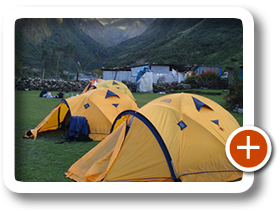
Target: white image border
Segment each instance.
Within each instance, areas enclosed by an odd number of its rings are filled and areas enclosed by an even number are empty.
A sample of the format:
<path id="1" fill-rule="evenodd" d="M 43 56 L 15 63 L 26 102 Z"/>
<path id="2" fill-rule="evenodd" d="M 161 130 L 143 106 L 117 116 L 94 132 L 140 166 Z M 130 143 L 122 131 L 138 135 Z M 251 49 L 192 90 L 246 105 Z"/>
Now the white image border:
<path id="1" fill-rule="evenodd" d="M 245 70 L 243 73 L 243 85 L 244 89 L 243 93 L 244 103 L 243 126 L 254 126 L 254 120 L 254 23 L 252 15 L 246 10 L 242 8 L 232 7 L 86 7 L 18 7 L 11 10 L 6 13 L 3 25 L 3 84 L 3 169 L 3 176 L 5 185 L 13 192 L 22 193 L 239 193 L 247 191 L 252 185 L 254 180 L 254 173 L 244 173 L 243 180 L 236 182 L 213 182 L 171 183 L 102 183 L 52 182 L 20 182 L 15 180 L 14 169 L 15 166 L 14 161 L 15 154 L 14 135 L 15 128 L 14 91 L 9 91 L 14 89 L 14 58 L 15 46 L 14 42 L 15 32 L 14 28 L 16 20 L 22 18 L 236 18 L 241 20 L 243 24 L 243 67 Z M 139 11 L 146 11 L 144 13 Z"/>

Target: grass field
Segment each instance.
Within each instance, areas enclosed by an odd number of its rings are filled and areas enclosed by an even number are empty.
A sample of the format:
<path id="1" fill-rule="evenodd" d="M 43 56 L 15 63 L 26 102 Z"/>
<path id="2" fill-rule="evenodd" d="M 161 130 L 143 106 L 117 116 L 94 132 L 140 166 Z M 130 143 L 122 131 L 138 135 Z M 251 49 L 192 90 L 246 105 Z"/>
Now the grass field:
<path id="1" fill-rule="evenodd" d="M 52 111 L 54 107 L 60 103 L 60 99 L 48 99 L 39 97 L 40 91 L 15 91 L 15 177 L 17 181 L 32 182 L 73 182 L 69 179 L 66 179 L 64 174 L 72 164 L 99 143 L 97 142 L 68 142 L 60 143 L 64 140 L 60 137 L 65 133 L 60 130 L 39 134 L 37 140 L 23 138 L 24 132 L 35 127 Z M 150 101 L 163 95 L 157 94 L 133 93 L 139 107 L 141 107 Z M 222 98 L 226 93 L 219 91 L 220 95 L 208 95 L 206 90 L 202 95 L 215 101 L 224 107 L 225 107 L 225 102 Z M 242 127 L 243 124 L 243 115 L 234 113 L 232 113 Z M 66 98 L 71 96 L 71 92 L 64 95 Z M 58 92 L 52 92 L 53 96 Z M 73 92 L 74 95 L 78 94 Z"/>

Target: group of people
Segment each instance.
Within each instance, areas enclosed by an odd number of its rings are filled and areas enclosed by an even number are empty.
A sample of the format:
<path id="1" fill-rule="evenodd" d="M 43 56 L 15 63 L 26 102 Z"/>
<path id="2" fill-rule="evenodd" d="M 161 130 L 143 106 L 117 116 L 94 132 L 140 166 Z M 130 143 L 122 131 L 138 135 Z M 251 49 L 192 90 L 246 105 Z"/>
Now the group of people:
<path id="1" fill-rule="evenodd" d="M 60 92 L 61 93 L 59 93 L 55 96 L 52 95 L 50 91 L 49 93 L 48 91 L 45 87 L 41 92 L 39 96 L 39 97 L 48 98 L 63 98 L 64 94 Z"/>

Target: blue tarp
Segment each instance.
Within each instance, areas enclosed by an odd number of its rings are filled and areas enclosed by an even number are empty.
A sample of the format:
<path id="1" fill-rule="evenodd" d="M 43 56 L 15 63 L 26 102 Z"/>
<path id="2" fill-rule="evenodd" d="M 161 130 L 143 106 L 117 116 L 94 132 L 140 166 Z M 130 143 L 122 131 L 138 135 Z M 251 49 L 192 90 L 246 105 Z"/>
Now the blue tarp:
<path id="1" fill-rule="evenodd" d="M 136 86 L 136 92 L 138 92 L 139 87 L 140 83 L 138 82 L 143 75 L 147 72 L 151 72 L 151 70 L 146 66 L 144 66 L 144 67 L 140 69 L 137 71 Z"/>
<path id="2" fill-rule="evenodd" d="M 141 77 L 147 72 L 151 72 L 151 70 L 146 66 L 144 66 L 144 67 L 137 71 L 137 75 L 138 73 L 136 81 L 137 83 L 138 79 L 139 81 Z"/>

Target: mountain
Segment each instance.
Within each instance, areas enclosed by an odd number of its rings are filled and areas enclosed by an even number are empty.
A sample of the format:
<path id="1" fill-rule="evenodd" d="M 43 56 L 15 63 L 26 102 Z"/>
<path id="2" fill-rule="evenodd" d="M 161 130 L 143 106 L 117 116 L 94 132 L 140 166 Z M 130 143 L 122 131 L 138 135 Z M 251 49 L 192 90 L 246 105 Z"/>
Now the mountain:
<path id="1" fill-rule="evenodd" d="M 76 62 L 73 64 L 76 65 L 78 60 L 81 64 L 85 63 L 88 55 L 93 55 L 97 53 L 99 54 L 100 58 L 107 58 L 107 51 L 105 47 L 101 44 L 94 40 L 80 29 L 77 26 L 77 21 L 70 19 L 60 19 L 54 18 L 50 19 L 34 18 L 30 19 L 18 19 L 15 24 L 15 55 L 18 60 L 25 66 L 29 66 L 38 68 L 42 68 L 42 62 L 41 58 L 42 54 L 42 50 L 45 48 L 49 55 L 52 55 L 54 49 L 58 46 L 65 46 L 70 43 L 76 46 L 77 52 Z"/>
<path id="2" fill-rule="evenodd" d="M 117 43 L 117 41 L 115 39 L 107 29 L 96 19 L 92 18 L 93 19 L 85 18 L 75 18 L 77 19 L 73 19 L 73 21 L 78 28 L 82 30 L 85 34 L 89 35 L 92 39 L 101 44 L 107 47 L 109 46 L 116 45 Z"/>
<path id="3" fill-rule="evenodd" d="M 117 44 L 121 42 L 139 35 L 143 33 L 149 25 L 149 24 L 153 22 L 154 18 L 101 18 L 96 20 L 100 21 L 109 32 Z"/>
<path id="4" fill-rule="evenodd" d="M 190 18 L 186 19 L 168 18 L 163 19 L 157 19 L 151 23 L 143 34 L 123 42 L 116 46 L 108 48 L 112 60 L 116 63 L 122 62 L 123 64 L 130 65 L 142 64 L 146 62 L 153 63 L 159 63 L 163 64 L 167 63 L 182 64 L 182 63 L 203 65 L 222 65 L 227 63 L 231 57 L 243 62 L 243 31 L 241 19 L 194 19 Z"/>
<path id="5" fill-rule="evenodd" d="M 88 35 L 97 42 L 107 47 L 110 46 L 116 45 L 121 42 L 134 37 L 143 33 L 149 25 L 154 19 L 150 18 L 96 18 L 98 19 L 92 18 L 76 18 L 78 19 L 73 19 L 73 21 L 77 27 L 83 31 L 84 33 Z"/>
<path id="6" fill-rule="evenodd" d="M 42 53 L 44 48 L 50 56 L 51 63 L 56 65 L 71 72 L 75 72 L 79 67 L 77 63 L 80 62 L 82 67 L 89 63 L 87 70 L 99 69 L 103 67 L 111 67 L 143 64 L 147 62 L 151 63 L 166 64 L 180 64 L 217 65 L 221 66 L 226 65 L 233 58 L 242 64 L 243 60 L 243 29 L 241 20 L 228 18 L 224 19 L 206 18 L 171 18 L 149 19 L 132 18 L 126 19 L 107 18 L 105 19 L 53 19 L 20 19 L 16 21 L 15 28 L 15 53 L 17 65 L 39 68 L 43 67 Z M 70 44 L 77 47 L 77 55 L 73 60 L 70 66 L 71 58 L 65 54 L 59 59 L 55 59 L 59 54 L 53 54 L 53 50 L 60 46 L 65 47 Z M 94 55 L 98 55 L 98 59 L 94 61 Z"/>

